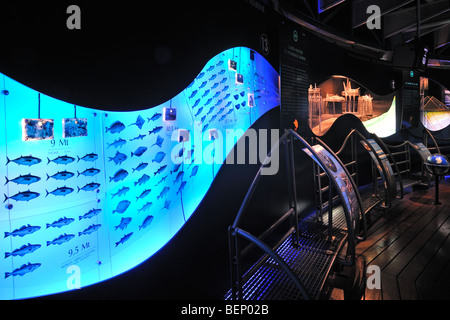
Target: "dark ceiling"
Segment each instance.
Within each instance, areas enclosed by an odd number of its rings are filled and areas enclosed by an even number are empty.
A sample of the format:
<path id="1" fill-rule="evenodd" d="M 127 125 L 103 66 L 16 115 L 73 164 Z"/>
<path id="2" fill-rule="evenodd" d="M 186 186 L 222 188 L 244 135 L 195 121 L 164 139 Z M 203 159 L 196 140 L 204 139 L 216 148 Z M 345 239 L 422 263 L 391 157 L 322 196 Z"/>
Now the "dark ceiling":
<path id="1" fill-rule="evenodd" d="M 323 30 L 339 35 L 344 38 L 385 50 L 392 51 L 396 45 L 412 41 L 418 35 L 423 43 L 428 46 L 432 57 L 441 56 L 450 56 L 450 0 L 339 0 L 280 0 L 273 3 L 279 7 L 279 11 L 287 11 Z M 375 12 L 366 10 L 372 5 L 378 5 L 381 15 L 379 28 L 369 29 L 366 23 L 368 18 Z M 323 11 L 319 14 L 319 8 L 323 4 Z M 420 20 L 416 19 L 420 15 Z"/>

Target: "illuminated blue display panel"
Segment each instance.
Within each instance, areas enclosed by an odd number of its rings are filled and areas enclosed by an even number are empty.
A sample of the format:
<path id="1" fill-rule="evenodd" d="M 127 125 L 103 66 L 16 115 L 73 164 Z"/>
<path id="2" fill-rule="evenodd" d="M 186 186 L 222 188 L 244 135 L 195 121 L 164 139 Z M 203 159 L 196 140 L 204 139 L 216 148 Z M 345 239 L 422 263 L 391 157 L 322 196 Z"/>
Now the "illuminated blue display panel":
<path id="1" fill-rule="evenodd" d="M 236 47 L 225 51 L 212 58 L 187 88 L 166 103 L 142 111 L 124 112 L 108 112 L 73 105 L 41 94 L 5 76 L 0 74 L 0 161 L 5 161 L 0 170 L 3 204 L 0 208 L 0 273 L 0 299 L 20 299 L 51 294 L 86 286 L 108 279 L 129 270 L 149 258 L 172 238 L 193 213 L 205 195 L 232 145 L 220 142 L 227 132 L 234 132 L 236 141 L 263 113 L 279 105 L 279 75 L 262 56 L 248 48 Z"/>

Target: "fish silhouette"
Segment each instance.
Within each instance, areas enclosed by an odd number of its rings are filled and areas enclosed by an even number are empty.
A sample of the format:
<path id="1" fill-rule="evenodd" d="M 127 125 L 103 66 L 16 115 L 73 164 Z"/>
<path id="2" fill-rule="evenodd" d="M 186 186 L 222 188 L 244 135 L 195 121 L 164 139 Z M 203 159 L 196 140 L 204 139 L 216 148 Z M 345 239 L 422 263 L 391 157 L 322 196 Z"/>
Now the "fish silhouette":
<path id="1" fill-rule="evenodd" d="M 150 194 L 151 190 L 152 189 L 147 189 L 143 191 L 140 196 L 136 197 L 137 198 L 136 200 L 142 199 L 146 197 L 146 196 Z"/>
<path id="2" fill-rule="evenodd" d="M 139 164 L 136 168 L 132 168 L 133 172 L 132 170 L 133 174 L 135 171 L 140 171 L 144 169 L 148 166 L 148 163 L 145 163 L 143 162 Z"/>
<path id="3" fill-rule="evenodd" d="M 189 97 L 189 99 L 193 99 L 191 98 L 195 97 L 196 93 L 197 95 L 198 90 L 194 90 Z"/>
<path id="4" fill-rule="evenodd" d="M 148 120 L 148 122 L 153 121 L 155 121 L 161 118 L 162 114 L 160 113 L 155 113 L 151 118 L 147 118 Z"/>
<path id="5" fill-rule="evenodd" d="M 51 241 L 47 241 L 47 246 L 54 245 L 60 245 L 69 241 L 75 237 L 76 236 L 72 234 L 68 234 L 64 233 L 66 234 L 60 235 L 60 236 L 56 238 Z"/>
<path id="6" fill-rule="evenodd" d="M 199 89 L 201 89 L 206 86 L 207 82 L 208 81 L 206 81 L 202 82 L 202 83 L 199 87 Z"/>
<path id="7" fill-rule="evenodd" d="M 69 224 L 73 222 L 76 219 L 63 217 L 58 220 L 57 220 L 50 224 L 51 223 L 47 223 L 46 226 L 47 229 L 51 227 L 55 228 L 56 227 L 60 228 Z"/>
<path id="8" fill-rule="evenodd" d="M 87 169 L 82 172 L 81 173 L 77 171 L 78 173 L 78 178 L 80 175 L 89 176 L 94 176 L 100 172 L 100 170 L 95 168 L 90 168 L 88 169 Z"/>
<path id="9" fill-rule="evenodd" d="M 164 137 L 163 139 L 162 137 L 158 135 L 156 142 L 150 147 L 152 147 L 156 145 L 161 148 L 164 141 Z"/>
<path id="10" fill-rule="evenodd" d="M 113 157 L 109 157 L 109 161 L 115 161 L 113 162 L 117 165 L 119 165 L 128 158 L 127 157 L 125 154 L 121 153 L 118 151 L 116 151 L 116 155 Z"/>
<path id="11" fill-rule="evenodd" d="M 195 115 L 195 117 L 199 116 L 203 110 L 203 107 L 201 107 L 201 109 L 200 107 Z"/>
<path id="12" fill-rule="evenodd" d="M 205 90 L 205 91 L 201 97 L 204 98 L 210 93 L 210 89 L 209 89 Z"/>
<path id="13" fill-rule="evenodd" d="M 214 111 L 215 107 L 214 106 L 210 108 L 206 115 L 208 115 L 212 113 Z"/>
<path id="14" fill-rule="evenodd" d="M 33 192 L 29 190 L 28 191 L 20 192 L 18 193 L 13 196 L 9 197 L 4 194 L 5 198 L 6 199 L 2 202 L 6 202 L 8 199 L 12 199 L 16 201 L 25 201 L 27 202 L 38 197 L 40 194 L 36 192 Z"/>
<path id="15" fill-rule="evenodd" d="M 216 119 L 217 115 L 216 113 L 215 115 L 214 115 L 211 117 L 210 122 L 214 121 Z"/>
<path id="16" fill-rule="evenodd" d="M 228 108 L 232 103 L 232 101 L 229 101 L 225 106 L 225 108 Z M 222 107 L 222 109 L 223 109 L 223 108 Z"/>
<path id="17" fill-rule="evenodd" d="M 50 192 L 49 193 L 46 189 L 46 193 L 47 191 L 46 197 L 50 194 L 52 194 L 56 196 L 65 196 L 73 192 L 75 190 L 72 188 L 64 186 L 56 189 Z"/>
<path id="18" fill-rule="evenodd" d="M 202 132 L 205 132 L 209 126 L 209 124 L 205 124 L 207 125 L 203 126 Z"/>
<path id="19" fill-rule="evenodd" d="M 225 86 L 224 87 L 221 91 L 224 92 L 228 90 L 229 88 L 229 86 L 227 85 Z"/>
<path id="20" fill-rule="evenodd" d="M 227 77 L 224 77 L 220 82 L 220 84 L 222 84 L 226 82 L 227 81 Z"/>
<path id="21" fill-rule="evenodd" d="M 225 69 L 222 69 L 218 74 L 218 75 L 222 75 L 226 72 Z"/>
<path id="22" fill-rule="evenodd" d="M 132 218 L 130 217 L 122 217 L 121 220 L 120 224 L 116 226 L 115 225 L 115 230 L 119 229 L 124 230 L 126 229 L 129 224 L 132 220 Z"/>
<path id="23" fill-rule="evenodd" d="M 182 172 L 179 172 L 176 178 L 173 183 L 173 184 L 178 183 L 181 179 L 182 181 L 182 179 L 184 175 L 184 171 L 180 171 Z"/>
<path id="24" fill-rule="evenodd" d="M 91 154 L 87 154 L 81 158 L 79 156 L 78 159 L 77 163 L 78 162 L 81 160 L 92 162 L 98 159 L 98 155 L 94 153 L 89 153 Z"/>
<path id="25" fill-rule="evenodd" d="M 121 197 L 122 195 L 126 195 L 126 193 L 131 189 L 128 187 L 124 187 L 126 186 L 122 187 L 120 190 L 119 189 L 117 193 L 113 194 L 112 195 L 111 199 L 112 199 L 116 196 Z"/>
<path id="26" fill-rule="evenodd" d="M 80 190 L 87 191 L 93 191 L 99 188 L 100 186 L 100 184 L 98 183 L 91 183 L 87 184 L 81 188 L 80 187 L 76 187 L 78 188 L 78 193 Z"/>
<path id="27" fill-rule="evenodd" d="M 205 104 L 205 106 L 209 105 L 212 101 L 213 99 L 214 98 L 209 98 Z"/>
<path id="28" fill-rule="evenodd" d="M 215 67 L 213 64 L 212 66 L 211 66 L 207 69 L 205 70 L 208 72 L 212 71 Z"/>
<path id="29" fill-rule="evenodd" d="M 211 91 L 212 90 L 218 87 L 219 86 L 219 82 L 218 82 L 214 83 L 215 84 L 211 87 Z"/>
<path id="30" fill-rule="evenodd" d="M 102 210 L 103 209 L 94 209 L 96 208 L 92 209 L 86 213 L 82 216 L 79 216 L 79 220 L 85 219 L 89 219 L 93 217 L 98 215 Z"/>
<path id="31" fill-rule="evenodd" d="M 101 227 L 101 224 L 94 224 L 90 226 L 83 231 L 78 233 L 80 237 L 82 235 L 87 235 L 91 233 L 96 231 L 97 230 Z"/>
<path id="32" fill-rule="evenodd" d="M 120 147 L 121 148 L 126 142 L 126 140 L 120 138 L 116 140 L 113 143 L 109 144 L 108 144 L 107 148 L 111 147 L 112 146 L 116 148 L 116 149 Z"/>
<path id="33" fill-rule="evenodd" d="M 9 181 L 8 177 L 5 177 L 6 181 L 5 185 L 11 181 L 17 184 L 25 185 L 29 185 L 33 183 L 39 182 L 41 178 L 37 176 L 34 176 L 30 174 L 26 175 L 20 175 L 20 176 L 10 180 Z"/>
<path id="34" fill-rule="evenodd" d="M 208 115 L 204 115 L 201 119 L 200 121 L 203 123 L 206 119 L 206 116 Z"/>
<path id="35" fill-rule="evenodd" d="M 114 176 L 109 178 L 110 180 L 109 182 L 115 181 L 116 182 L 122 181 L 127 177 L 129 173 L 125 170 L 123 169 L 119 169 L 114 175 Z"/>
<path id="36" fill-rule="evenodd" d="M 218 76 L 216 74 L 212 75 L 208 80 L 208 81 L 212 81 Z"/>
<path id="37" fill-rule="evenodd" d="M 40 248 L 42 246 L 39 244 L 32 244 L 28 243 L 27 245 L 23 245 L 23 246 L 17 249 L 16 249 L 10 253 L 9 252 L 5 252 L 5 259 L 9 257 L 10 256 L 21 256 L 21 257 L 25 256 L 25 255 L 33 252 Z"/>
<path id="38" fill-rule="evenodd" d="M 179 169 L 182 163 L 178 163 L 180 164 L 175 164 L 173 168 L 170 172 L 171 174 L 177 172 Z"/>
<path id="39" fill-rule="evenodd" d="M 12 272 L 5 272 L 5 279 L 9 277 L 10 276 L 22 276 L 28 273 L 30 273 L 32 272 L 41 266 L 41 264 L 39 263 L 35 263 L 33 264 L 29 263 L 23 265 L 19 268 L 16 269 Z"/>
<path id="40" fill-rule="evenodd" d="M 161 210 L 165 209 L 169 210 L 171 202 L 172 201 L 167 199 L 166 198 L 165 203 L 163 207 L 160 211 L 163 211 Z"/>
<path id="41" fill-rule="evenodd" d="M 197 107 L 201 100 L 202 99 L 197 99 L 192 107 L 193 108 Z"/>
<path id="42" fill-rule="evenodd" d="M 140 129 L 142 129 L 143 125 L 144 125 L 145 121 L 139 114 L 136 121 L 136 122 L 129 125 L 129 126 L 134 125 L 135 125 Z"/>
<path id="43" fill-rule="evenodd" d="M 149 134 L 157 133 L 159 132 L 164 128 L 161 126 L 157 126 L 159 127 L 156 127 L 150 131 L 149 130 Z"/>
<path id="44" fill-rule="evenodd" d="M 167 165 L 163 165 L 165 166 L 161 166 L 154 174 L 156 177 L 156 175 L 161 173 L 162 172 L 166 169 Z"/>
<path id="45" fill-rule="evenodd" d="M 52 162 L 59 164 L 63 164 L 66 165 L 75 161 L 75 158 L 66 155 L 64 156 L 60 156 L 56 158 L 51 160 L 48 158 L 48 165 L 51 161 Z"/>
<path id="46" fill-rule="evenodd" d="M 168 175 L 165 176 L 162 178 L 161 179 L 155 186 L 157 186 L 166 180 L 167 176 Z"/>
<path id="47" fill-rule="evenodd" d="M 121 122 L 120 121 L 116 121 L 108 128 L 107 126 L 105 134 L 106 133 L 110 132 L 112 134 L 119 133 L 125 129 L 125 125 Z"/>
<path id="48" fill-rule="evenodd" d="M 127 200 L 123 200 L 119 202 L 115 210 L 112 211 L 112 213 L 119 212 L 117 213 L 123 214 L 127 209 L 130 206 L 131 202 Z"/>
<path id="49" fill-rule="evenodd" d="M 217 66 L 219 66 L 223 64 L 225 62 L 223 60 L 219 61 L 216 65 Z"/>
<path id="50" fill-rule="evenodd" d="M 124 236 L 117 242 L 115 244 L 116 248 L 119 244 L 122 244 L 128 240 L 130 239 L 133 234 L 132 232 L 128 234 L 127 234 Z"/>
<path id="51" fill-rule="evenodd" d="M 228 93 L 222 98 L 225 100 L 226 100 L 230 97 L 230 93 Z"/>
<path id="52" fill-rule="evenodd" d="M 139 180 L 133 184 L 135 185 L 133 186 L 145 184 L 150 178 L 147 174 L 143 174 Z"/>
<path id="53" fill-rule="evenodd" d="M 134 138 L 129 140 L 130 141 L 141 140 L 145 137 L 147 136 L 143 134 L 140 134 L 140 135 Z"/>
<path id="54" fill-rule="evenodd" d="M 61 171 L 63 172 L 58 172 L 55 174 L 51 176 L 50 177 L 47 173 L 47 181 L 51 178 L 55 179 L 56 180 L 64 180 L 64 181 L 74 176 L 74 173 L 66 171 Z"/>
<path id="55" fill-rule="evenodd" d="M 19 165 L 31 166 L 40 163 L 42 160 L 38 158 L 34 157 L 30 155 L 31 156 L 22 156 L 13 160 L 10 160 L 7 156 L 7 161 L 6 165 L 7 165 L 11 162 L 13 162 Z"/>
<path id="56" fill-rule="evenodd" d="M 219 121 L 223 121 L 227 116 L 229 114 L 226 114 L 222 116 L 219 120 Z"/>
<path id="57" fill-rule="evenodd" d="M 180 185 L 180 186 L 176 194 L 177 194 L 177 195 L 183 191 L 185 186 L 187 182 L 185 181 L 183 181 Z"/>
<path id="58" fill-rule="evenodd" d="M 39 226 L 31 226 L 29 223 L 28 225 L 20 227 L 20 228 L 15 230 L 12 232 L 5 232 L 5 238 L 9 236 L 10 236 L 17 237 L 15 236 L 23 237 L 27 235 L 31 234 L 37 231 L 42 228 Z"/>
<path id="59" fill-rule="evenodd" d="M 196 78 L 197 79 L 201 79 L 205 74 L 205 72 L 201 72 Z"/>
<path id="60" fill-rule="evenodd" d="M 191 177 L 192 177 L 196 175 L 198 171 L 199 167 L 197 164 L 196 166 L 194 166 L 191 172 L 190 178 Z"/>
<path id="61" fill-rule="evenodd" d="M 151 202 L 147 202 L 142 208 L 138 209 L 138 213 L 140 213 L 142 211 L 148 211 L 148 209 L 154 204 Z"/>
<path id="62" fill-rule="evenodd" d="M 147 147 L 140 147 L 134 152 L 135 153 L 131 152 L 131 156 L 132 158 L 134 154 L 136 156 L 138 157 L 142 156 L 145 151 L 147 151 Z"/>
<path id="63" fill-rule="evenodd" d="M 165 153 L 161 151 L 162 152 L 158 152 L 155 156 L 155 158 L 151 161 L 154 162 L 161 163 L 164 158 L 166 155 L 166 153 Z"/>
<path id="64" fill-rule="evenodd" d="M 143 229 L 149 226 L 154 219 L 155 218 L 151 215 L 150 215 L 146 217 L 143 222 L 142 225 L 139 226 L 139 230 Z"/>
<path id="65" fill-rule="evenodd" d="M 166 196 L 170 189 L 169 187 L 164 187 L 160 194 L 157 196 L 157 200 Z"/>
<path id="66" fill-rule="evenodd" d="M 220 105 L 223 101 L 222 99 L 219 99 L 214 106 L 216 107 Z"/>
<path id="67" fill-rule="evenodd" d="M 222 92 L 219 91 L 217 92 L 216 93 L 213 97 L 213 99 L 217 98 L 220 94 Z"/>

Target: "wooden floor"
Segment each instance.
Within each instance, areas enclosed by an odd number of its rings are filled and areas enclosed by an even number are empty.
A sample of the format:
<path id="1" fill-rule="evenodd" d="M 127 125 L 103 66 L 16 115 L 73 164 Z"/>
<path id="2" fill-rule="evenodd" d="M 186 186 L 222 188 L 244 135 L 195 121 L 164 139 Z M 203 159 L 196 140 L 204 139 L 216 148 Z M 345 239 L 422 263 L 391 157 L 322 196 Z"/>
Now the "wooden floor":
<path id="1" fill-rule="evenodd" d="M 368 230 L 368 238 L 357 245 L 357 254 L 366 257 L 367 266 L 377 266 L 381 272 L 381 289 L 366 288 L 364 300 L 405 300 L 450 299 L 450 179 L 441 182 L 439 186 L 439 198 L 443 205 L 433 205 L 435 186 L 422 190 L 408 190 L 403 199 L 397 199 L 390 208 L 383 212 L 377 212 Z M 370 276 L 376 273 L 367 273 L 370 283 L 375 284 L 376 278 Z M 331 298 L 338 299 L 343 296 L 335 292 Z"/>

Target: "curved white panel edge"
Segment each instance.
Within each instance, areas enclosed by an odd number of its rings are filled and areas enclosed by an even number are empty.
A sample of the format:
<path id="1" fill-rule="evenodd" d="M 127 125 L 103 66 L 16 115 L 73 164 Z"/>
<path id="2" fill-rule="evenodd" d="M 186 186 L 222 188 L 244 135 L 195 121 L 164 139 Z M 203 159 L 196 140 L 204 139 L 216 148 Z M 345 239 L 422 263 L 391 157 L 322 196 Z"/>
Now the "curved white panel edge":
<path id="1" fill-rule="evenodd" d="M 237 47 L 225 51 L 212 58 L 189 86 L 168 102 L 142 111 L 124 112 L 107 112 L 73 105 L 44 95 L 0 74 L 0 159 L 5 165 L 0 166 L 0 176 L 6 179 L 0 185 L 4 202 L 0 209 L 0 299 L 19 299 L 52 294 L 90 285 L 111 278 L 131 269 L 149 258 L 173 237 L 195 210 L 205 195 L 230 149 L 225 143 L 221 146 L 218 140 L 210 140 L 211 135 L 225 136 L 227 130 L 236 130 L 236 140 L 264 113 L 279 105 L 278 74 L 262 56 L 248 48 Z M 178 137 L 184 134 L 185 142 L 179 142 Z"/>

